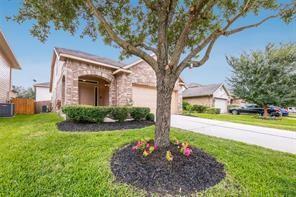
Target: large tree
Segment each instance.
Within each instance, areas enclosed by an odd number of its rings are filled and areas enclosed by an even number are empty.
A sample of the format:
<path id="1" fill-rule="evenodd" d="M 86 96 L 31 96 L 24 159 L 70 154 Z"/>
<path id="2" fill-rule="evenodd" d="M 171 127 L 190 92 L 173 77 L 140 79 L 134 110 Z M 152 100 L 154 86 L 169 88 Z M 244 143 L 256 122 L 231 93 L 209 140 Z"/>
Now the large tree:
<path id="1" fill-rule="evenodd" d="M 155 140 L 160 147 L 169 146 L 170 120 L 170 107 L 172 91 L 179 76 L 185 68 L 200 67 L 206 62 L 217 39 L 222 36 L 227 36 L 258 26 L 271 19 L 278 17 L 289 23 L 295 15 L 295 0 L 283 5 L 274 0 L 149 0 L 140 0 L 136 1 L 124 0 L 25 0 L 17 15 L 12 18 L 20 23 L 29 20 L 35 21 L 30 33 L 42 41 L 46 40 L 51 28 L 66 30 L 73 34 L 82 28 L 82 36 L 87 35 L 95 39 L 98 35 L 102 36 L 107 43 L 122 49 L 122 57 L 133 55 L 140 57 L 148 63 L 156 73 L 157 81 L 157 108 L 156 117 Z M 235 25 L 236 21 L 247 16 L 249 14 L 255 15 L 258 19 L 252 24 L 241 26 Z M 269 16 L 259 17 L 259 12 L 268 10 Z M 150 56 L 151 52 L 157 55 L 157 60 Z"/>
<path id="2" fill-rule="evenodd" d="M 13 86 L 12 88 L 13 90 L 16 94 L 17 98 L 26 98 L 35 99 L 35 92 L 33 88 L 30 88 L 32 87 L 26 89 L 22 86 Z"/>
<path id="3" fill-rule="evenodd" d="M 296 44 L 284 44 L 278 47 L 269 44 L 264 51 L 254 51 L 249 54 L 245 53 L 238 57 L 228 57 L 227 60 L 233 71 L 233 75 L 229 80 L 231 86 L 235 95 L 249 102 L 255 103 L 263 107 L 264 107 L 264 116 L 268 117 L 267 109 L 269 104 L 281 106 L 296 105 Z"/>

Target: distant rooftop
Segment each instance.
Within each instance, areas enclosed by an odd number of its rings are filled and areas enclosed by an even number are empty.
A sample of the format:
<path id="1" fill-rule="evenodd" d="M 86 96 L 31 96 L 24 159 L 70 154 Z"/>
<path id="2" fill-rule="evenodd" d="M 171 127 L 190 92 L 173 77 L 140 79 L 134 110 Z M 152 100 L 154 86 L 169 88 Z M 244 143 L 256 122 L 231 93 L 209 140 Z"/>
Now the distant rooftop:
<path id="1" fill-rule="evenodd" d="M 103 63 L 108 64 L 113 66 L 118 67 L 120 68 L 125 66 L 125 64 L 121 62 L 118 62 L 108 58 L 102 57 L 88 53 L 76 50 L 61 48 L 59 48 L 55 47 L 56 52 L 60 55 L 61 54 L 65 54 L 90 60 L 95 61 L 99 63 Z"/>
<path id="2" fill-rule="evenodd" d="M 191 85 L 190 83 L 187 89 L 183 91 L 183 97 L 196 97 L 205 96 L 209 96 L 213 95 L 213 93 L 223 84 L 214 84 L 204 85 L 196 84 L 190 87 L 189 86 Z"/>
<path id="3" fill-rule="evenodd" d="M 48 87 L 49 89 L 50 83 L 49 82 L 46 82 L 42 83 L 37 83 L 32 86 L 36 87 Z"/>
<path id="4" fill-rule="evenodd" d="M 202 86 L 202 84 L 194 83 L 190 83 L 190 85 L 189 83 L 187 87 L 190 88 L 201 86 Z"/>

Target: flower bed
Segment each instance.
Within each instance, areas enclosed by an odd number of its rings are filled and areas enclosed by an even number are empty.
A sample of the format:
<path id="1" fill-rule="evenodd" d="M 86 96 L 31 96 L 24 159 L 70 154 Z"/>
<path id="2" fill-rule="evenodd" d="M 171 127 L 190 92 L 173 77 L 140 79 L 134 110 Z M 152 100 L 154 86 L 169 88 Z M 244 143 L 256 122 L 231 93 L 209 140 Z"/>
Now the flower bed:
<path id="1" fill-rule="evenodd" d="M 120 182 L 127 183 L 150 192 L 157 192 L 163 194 L 183 195 L 190 194 L 194 192 L 204 190 L 217 184 L 225 177 L 224 166 L 211 156 L 197 148 L 191 147 L 185 143 L 171 143 L 170 146 L 165 149 L 158 149 L 158 147 L 153 144 L 153 141 L 143 142 L 144 141 L 130 144 L 117 151 L 113 156 L 111 162 L 111 169 L 116 178 Z"/>

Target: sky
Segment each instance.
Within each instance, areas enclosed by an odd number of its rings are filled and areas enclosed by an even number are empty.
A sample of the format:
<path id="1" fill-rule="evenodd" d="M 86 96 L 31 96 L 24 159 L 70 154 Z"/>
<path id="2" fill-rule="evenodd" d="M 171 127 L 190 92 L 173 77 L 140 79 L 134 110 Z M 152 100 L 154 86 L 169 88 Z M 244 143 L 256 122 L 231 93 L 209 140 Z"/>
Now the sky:
<path id="1" fill-rule="evenodd" d="M 38 39 L 31 36 L 29 30 L 33 23 L 31 22 L 26 22 L 22 24 L 18 24 L 13 21 L 7 21 L 5 17 L 17 14 L 18 10 L 21 5 L 22 0 L 0 0 L 0 28 L 21 65 L 22 69 L 13 71 L 13 85 L 28 87 L 32 87 L 34 78 L 38 82 L 49 82 L 50 72 L 50 65 L 54 47 L 60 47 L 79 50 L 115 60 L 119 60 L 119 56 L 120 50 L 107 45 L 99 37 L 95 42 L 87 37 L 81 38 L 77 35 L 73 36 L 66 32 L 52 30 L 46 43 L 41 43 Z M 223 83 L 227 83 L 227 78 L 231 76 L 231 70 L 226 61 L 226 56 L 237 56 L 244 52 L 248 52 L 256 50 L 263 50 L 268 43 L 275 43 L 275 44 L 292 42 L 296 43 L 296 21 L 287 25 L 278 19 L 274 19 L 269 21 L 257 28 L 250 29 L 228 37 L 221 37 L 216 43 L 212 51 L 210 58 L 206 64 L 199 68 L 189 69 L 183 71 L 182 76 L 186 83 L 195 82 L 200 84 Z M 240 21 L 239 20 L 237 25 L 247 24 L 251 24 L 261 19 L 269 13 L 264 13 L 258 17 L 248 16 Z M 126 63 L 130 63 L 137 60 L 137 56 L 123 61 Z"/>

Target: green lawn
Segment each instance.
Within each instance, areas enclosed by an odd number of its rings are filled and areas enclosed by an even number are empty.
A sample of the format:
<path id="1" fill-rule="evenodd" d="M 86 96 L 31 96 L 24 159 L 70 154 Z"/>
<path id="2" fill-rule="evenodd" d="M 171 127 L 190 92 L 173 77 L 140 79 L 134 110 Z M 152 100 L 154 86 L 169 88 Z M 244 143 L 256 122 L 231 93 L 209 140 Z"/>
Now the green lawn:
<path id="1" fill-rule="evenodd" d="M 238 123 L 253 125 L 266 127 L 282 129 L 293 131 L 296 131 L 296 118 L 294 117 L 282 117 L 282 119 L 272 120 L 266 120 L 258 118 L 258 116 L 254 115 L 245 115 L 219 114 L 206 114 L 193 112 L 189 113 L 190 112 L 185 112 L 182 114 L 187 115 L 194 116 L 202 118 L 219 120 L 223 121 L 227 121 L 231 122 Z"/>
<path id="2" fill-rule="evenodd" d="M 53 114 L 41 114 L 43 115 L 19 116 L 9 119 L 0 119 L 0 196 L 145 196 L 145 192 L 124 184 L 116 183 L 110 169 L 109 161 L 114 151 L 124 145 L 145 136 L 153 137 L 153 127 L 135 130 L 94 133 L 65 133 L 57 130 L 55 124 L 62 119 Z M 203 192 L 204 196 L 296 196 L 296 155 L 282 153 L 240 143 L 173 129 L 172 136 L 182 140 L 187 140 L 193 145 L 201 148 L 215 157 L 225 165 L 227 175 L 225 179 L 213 188 Z"/>

